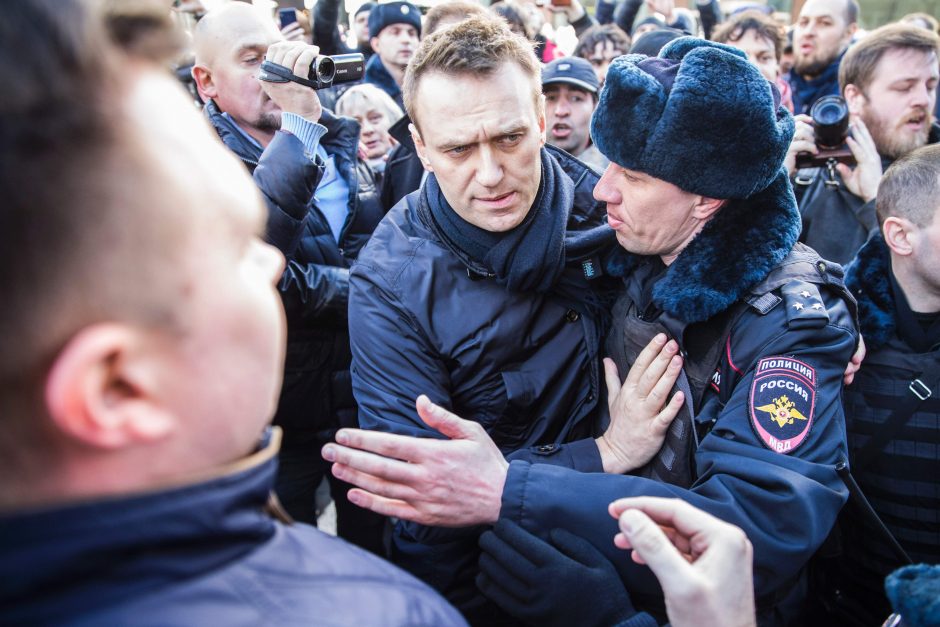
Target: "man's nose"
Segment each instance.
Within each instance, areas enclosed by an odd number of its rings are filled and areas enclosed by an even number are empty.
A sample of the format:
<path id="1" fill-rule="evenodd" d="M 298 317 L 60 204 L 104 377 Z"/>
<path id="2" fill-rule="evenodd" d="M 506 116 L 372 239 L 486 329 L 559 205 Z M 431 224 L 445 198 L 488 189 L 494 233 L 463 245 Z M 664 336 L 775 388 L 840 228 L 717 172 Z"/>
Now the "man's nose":
<path id="1" fill-rule="evenodd" d="M 563 99 L 557 101 L 555 109 L 555 115 L 558 117 L 566 117 L 570 115 L 571 109 L 567 101 Z"/>
<path id="2" fill-rule="evenodd" d="M 503 171 L 498 156 L 491 147 L 485 146 L 479 152 L 479 161 L 475 177 L 478 183 L 485 187 L 491 188 L 497 186 L 500 182 L 503 175 Z"/>

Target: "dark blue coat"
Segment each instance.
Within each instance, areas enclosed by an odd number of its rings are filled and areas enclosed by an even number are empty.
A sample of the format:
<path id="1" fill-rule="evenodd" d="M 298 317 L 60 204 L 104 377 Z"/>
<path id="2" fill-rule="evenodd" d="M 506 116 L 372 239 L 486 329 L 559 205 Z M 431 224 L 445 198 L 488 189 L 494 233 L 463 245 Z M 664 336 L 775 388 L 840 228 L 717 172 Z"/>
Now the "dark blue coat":
<path id="1" fill-rule="evenodd" d="M 189 626 L 195 625 L 258 626 L 411 626 L 466 625 L 458 613 L 424 584 L 374 556 L 306 525 L 289 526 L 276 521 L 264 511 L 276 472 L 277 445 L 269 442 L 263 449 L 209 481 L 152 492 L 55 508 L 0 518 L 0 625 L 61 625 L 84 626 L 118 625 Z"/>
<path id="2" fill-rule="evenodd" d="M 685 372 L 691 373 L 699 366 L 693 354 L 696 331 L 729 311 L 738 310 L 711 378 L 694 397 L 694 433 L 699 443 L 692 449 L 690 486 L 673 485 L 642 476 L 575 472 L 562 467 L 511 461 L 500 514 L 543 536 L 559 526 L 588 539 L 616 565 L 637 606 L 655 612 L 661 593 L 653 575 L 612 544 L 618 526 L 606 511 L 611 500 L 631 496 L 677 497 L 742 528 L 753 544 L 755 586 L 762 618 L 768 623 L 787 618 L 788 609 L 777 604 L 787 595 L 804 566 L 829 533 L 848 494 L 834 467 L 847 456 L 845 427 L 841 399 L 841 378 L 858 339 L 853 315 L 840 280 L 841 268 L 822 261 L 809 249 L 793 245 L 799 231 L 799 219 L 787 181 L 781 175 L 765 196 L 725 206 L 655 283 L 653 307 L 630 308 L 630 319 L 613 323 L 627 334 L 648 332 L 642 327 L 656 324 L 678 341 L 686 357 Z M 781 393 L 768 394 L 769 388 L 795 387 L 802 375 L 792 369 L 769 379 L 776 356 L 804 371 L 811 380 L 789 395 L 805 394 L 796 407 L 807 421 L 793 420 L 796 426 L 776 426 L 765 405 L 786 402 Z M 794 429 L 792 443 L 779 445 L 772 436 Z M 628 277 L 626 294 L 631 294 L 637 271 Z M 617 364 L 624 373 L 630 364 Z"/>
<path id="3" fill-rule="evenodd" d="M 312 198 L 323 169 L 304 156 L 302 142 L 281 131 L 264 151 L 250 142 L 219 111 L 211 100 L 206 106 L 206 114 L 225 144 L 243 160 L 269 203 L 268 239 L 278 246 L 288 259 L 288 265 L 279 285 L 288 320 L 288 340 L 284 382 L 275 423 L 285 427 L 286 446 L 293 446 L 298 438 L 307 439 L 315 432 L 332 429 L 340 424 L 355 425 L 355 407 L 348 374 L 350 359 L 346 319 L 349 267 L 384 214 L 379 205 L 373 174 L 366 164 L 357 158 L 359 126 L 352 118 L 336 117 L 324 109 L 320 122 L 328 130 L 319 143 L 335 158 L 338 171 L 349 186 L 349 212 L 337 243 L 323 214 Z M 292 216 L 303 215 L 302 223 Z"/>
<path id="4" fill-rule="evenodd" d="M 465 418 L 480 422 L 505 454 L 535 446 L 578 440 L 571 448 L 585 455 L 553 455 L 553 463 L 576 463 L 586 471 L 600 468 L 600 459 L 591 435 L 600 396 L 599 345 L 603 329 L 582 303 L 553 293 L 512 292 L 476 272 L 478 264 L 457 254 L 444 244 L 437 226 L 423 222 L 416 208 L 418 192 L 406 197 L 384 218 L 352 269 L 349 317 L 353 356 L 353 383 L 362 428 L 426 437 L 436 435 L 416 415 L 415 400 L 421 393 Z M 394 560 L 442 590 L 458 607 L 477 594 L 472 580 L 476 570 L 478 530 L 429 528 L 402 522 L 396 527 Z M 548 149 L 575 184 L 574 204 L 567 227 L 571 232 L 603 223 L 606 209 L 591 196 L 599 176 L 562 150 Z M 581 274 L 585 294 L 605 282 L 589 284 Z M 521 452 L 530 457 L 542 456 L 545 449 Z M 577 274 L 581 272 L 581 262 L 569 259 Z"/>

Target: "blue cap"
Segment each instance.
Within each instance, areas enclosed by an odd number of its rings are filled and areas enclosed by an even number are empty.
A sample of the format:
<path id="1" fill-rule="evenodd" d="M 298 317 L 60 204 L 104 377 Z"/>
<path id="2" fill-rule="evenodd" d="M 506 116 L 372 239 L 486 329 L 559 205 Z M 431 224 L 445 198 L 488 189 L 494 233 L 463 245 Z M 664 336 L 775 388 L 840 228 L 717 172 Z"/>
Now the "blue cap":
<path id="1" fill-rule="evenodd" d="M 376 37 L 385 28 L 393 24 L 402 23 L 412 25 L 417 30 L 419 37 L 421 33 L 421 14 L 419 9 L 409 2 L 398 1 L 382 4 L 377 4 L 370 9 L 368 24 L 370 37 Z"/>
<path id="2" fill-rule="evenodd" d="M 589 61 L 579 57 L 565 57 L 555 60 L 543 67 L 541 80 L 543 88 L 551 84 L 569 84 L 595 95 L 599 89 L 599 81 Z"/>

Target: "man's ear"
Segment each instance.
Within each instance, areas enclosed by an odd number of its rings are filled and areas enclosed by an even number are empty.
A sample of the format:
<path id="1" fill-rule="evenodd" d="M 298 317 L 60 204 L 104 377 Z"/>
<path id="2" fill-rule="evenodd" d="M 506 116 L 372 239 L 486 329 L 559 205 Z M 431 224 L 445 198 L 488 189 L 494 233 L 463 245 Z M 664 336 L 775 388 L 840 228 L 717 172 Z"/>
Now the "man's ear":
<path id="1" fill-rule="evenodd" d="M 901 256 L 909 256 L 913 254 L 916 242 L 916 235 L 917 227 L 910 221 L 896 216 L 892 216 L 885 219 L 882 229 L 882 233 L 886 243 L 890 250 L 895 254 Z"/>
<path id="2" fill-rule="evenodd" d="M 418 130 L 414 123 L 410 123 L 408 127 L 415 145 L 416 152 L 425 170 L 429 172 L 433 172 L 433 169 L 427 156 L 427 150 Z"/>
<path id="3" fill-rule="evenodd" d="M 703 196 L 700 196 L 696 202 L 693 209 L 693 216 L 700 220 L 706 220 L 712 218 L 717 212 L 727 201 L 723 199 L 716 199 Z"/>
<path id="4" fill-rule="evenodd" d="M 45 383 L 44 394 L 47 411 L 53 423 L 67 436 L 84 445 L 106 449 L 118 449 L 136 444 L 152 442 L 162 439 L 174 430 L 177 422 L 154 395 L 154 364 L 140 348 L 142 339 L 133 329 L 117 324 L 96 324 L 82 330 L 70 340 L 55 359 Z"/>
<path id="5" fill-rule="evenodd" d="M 205 101 L 218 97 L 218 91 L 213 79 L 212 73 L 210 69 L 204 66 L 198 65 L 194 65 L 191 72 L 193 78 L 200 96 Z"/>
<path id="6" fill-rule="evenodd" d="M 377 37 L 371 37 L 370 40 L 370 45 L 374 53 L 378 54 L 379 52 L 380 47 L 379 38 Z"/>
<path id="7" fill-rule="evenodd" d="M 863 92 L 855 84 L 847 84 L 842 92 L 851 113 L 856 116 L 860 115 L 864 106 L 867 102 L 867 98 Z"/>
<path id="8" fill-rule="evenodd" d="M 538 109 L 538 122 L 540 133 L 540 146 L 544 146 L 547 140 L 546 127 L 546 113 L 545 96 L 540 94 L 541 105 Z"/>

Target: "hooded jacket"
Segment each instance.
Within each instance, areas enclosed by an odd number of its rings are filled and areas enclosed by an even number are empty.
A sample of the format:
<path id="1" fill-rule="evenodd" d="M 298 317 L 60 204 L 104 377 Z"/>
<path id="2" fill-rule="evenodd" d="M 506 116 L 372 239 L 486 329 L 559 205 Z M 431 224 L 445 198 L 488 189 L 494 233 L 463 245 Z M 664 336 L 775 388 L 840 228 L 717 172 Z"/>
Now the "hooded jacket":
<path id="1" fill-rule="evenodd" d="M 219 471 L 213 479 L 152 491 L 0 517 L 0 625 L 103 625 L 250 625 L 413 626 L 466 625 L 460 615 L 425 585 L 378 558 L 308 526 L 282 524 L 265 512 L 277 468 L 276 455 L 280 436 L 269 433 L 259 451 Z"/>

